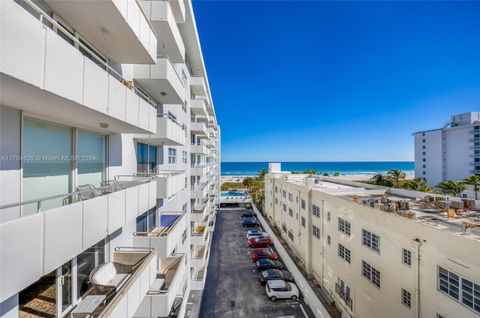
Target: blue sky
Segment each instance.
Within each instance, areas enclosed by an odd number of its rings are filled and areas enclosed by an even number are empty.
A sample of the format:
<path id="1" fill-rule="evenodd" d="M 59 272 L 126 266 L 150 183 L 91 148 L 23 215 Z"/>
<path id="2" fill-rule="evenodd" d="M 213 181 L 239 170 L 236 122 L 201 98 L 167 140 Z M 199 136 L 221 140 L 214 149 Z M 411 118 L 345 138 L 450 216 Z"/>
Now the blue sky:
<path id="1" fill-rule="evenodd" d="M 194 6 L 198 29 L 217 115 L 222 131 L 222 161 L 366 161 L 413 160 L 413 140 L 411 132 L 441 127 L 452 114 L 470 111 L 480 111 L 480 2 L 315 2 L 195 1 Z"/>

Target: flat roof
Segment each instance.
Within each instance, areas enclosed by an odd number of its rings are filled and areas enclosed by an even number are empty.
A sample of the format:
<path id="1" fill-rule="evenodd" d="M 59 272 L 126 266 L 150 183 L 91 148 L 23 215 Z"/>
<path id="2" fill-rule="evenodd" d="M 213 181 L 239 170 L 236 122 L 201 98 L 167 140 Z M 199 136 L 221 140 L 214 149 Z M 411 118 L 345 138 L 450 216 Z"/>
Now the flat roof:
<path id="1" fill-rule="evenodd" d="M 476 240 L 480 242 L 480 211 L 465 209 L 467 208 L 456 208 L 455 216 L 449 218 L 445 202 L 456 202 L 457 207 L 460 206 L 461 199 L 438 195 L 431 195 L 428 193 L 421 193 L 404 189 L 394 189 L 356 182 L 345 181 L 323 176 L 302 174 L 286 174 L 282 179 L 293 184 L 306 186 L 306 178 L 311 177 L 315 179 L 313 190 L 332 195 L 357 204 L 405 217 L 414 221 L 420 223 L 439 229 L 445 229 Z M 406 195 L 396 194 L 398 190 L 402 191 Z"/>

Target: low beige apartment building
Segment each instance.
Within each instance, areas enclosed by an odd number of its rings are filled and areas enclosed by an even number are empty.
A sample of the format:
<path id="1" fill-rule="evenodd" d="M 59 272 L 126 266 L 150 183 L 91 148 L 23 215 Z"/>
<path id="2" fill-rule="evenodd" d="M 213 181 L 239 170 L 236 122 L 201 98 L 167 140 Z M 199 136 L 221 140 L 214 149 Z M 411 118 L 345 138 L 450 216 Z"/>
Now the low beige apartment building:
<path id="1" fill-rule="evenodd" d="M 278 165 L 273 165 L 265 179 L 265 213 L 271 223 L 280 230 L 282 237 L 299 259 L 308 274 L 316 280 L 325 294 L 333 300 L 346 317 L 412 317 L 435 318 L 480 317 L 480 213 L 474 210 L 474 201 L 397 189 L 392 189 L 313 175 L 293 175 L 287 172 L 282 172 Z M 445 211 L 446 205 L 451 208 Z"/>

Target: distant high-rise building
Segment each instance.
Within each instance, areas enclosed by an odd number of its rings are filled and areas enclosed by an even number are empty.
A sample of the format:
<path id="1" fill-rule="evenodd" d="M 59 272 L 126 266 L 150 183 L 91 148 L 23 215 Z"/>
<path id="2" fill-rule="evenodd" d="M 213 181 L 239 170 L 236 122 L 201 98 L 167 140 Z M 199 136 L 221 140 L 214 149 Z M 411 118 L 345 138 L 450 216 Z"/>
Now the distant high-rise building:
<path id="1" fill-rule="evenodd" d="M 415 156 L 415 176 L 424 178 L 430 186 L 436 186 L 440 181 L 453 180 L 460 181 L 473 174 L 480 174 L 480 112 L 470 112 L 452 116 L 450 121 L 441 128 L 417 132 L 413 134 L 414 138 Z"/>

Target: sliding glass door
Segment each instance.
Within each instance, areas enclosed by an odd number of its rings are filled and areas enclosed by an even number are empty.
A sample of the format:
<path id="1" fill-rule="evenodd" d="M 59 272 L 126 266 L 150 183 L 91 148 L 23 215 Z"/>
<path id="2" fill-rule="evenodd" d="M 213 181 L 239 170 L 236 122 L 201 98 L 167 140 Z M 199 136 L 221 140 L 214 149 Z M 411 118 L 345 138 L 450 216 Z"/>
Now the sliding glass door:
<path id="1" fill-rule="evenodd" d="M 36 120 L 25 118 L 23 124 L 23 147 L 22 151 L 23 157 L 23 201 L 42 198 L 71 192 L 72 186 L 72 129 Z M 61 206 L 63 202 L 61 198 L 42 202 L 41 209 L 47 209 Z M 35 204 L 25 206 L 23 212 L 25 216 L 36 212 L 37 205 Z"/>
<path id="2" fill-rule="evenodd" d="M 90 184 L 96 187 L 101 186 L 101 183 L 106 180 L 106 136 L 81 130 L 78 130 L 77 135 L 77 154 L 76 158 L 77 166 L 77 185 L 81 185 Z"/>

